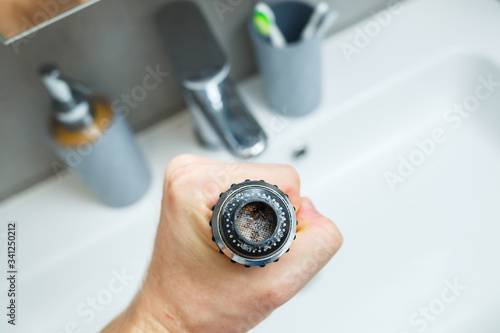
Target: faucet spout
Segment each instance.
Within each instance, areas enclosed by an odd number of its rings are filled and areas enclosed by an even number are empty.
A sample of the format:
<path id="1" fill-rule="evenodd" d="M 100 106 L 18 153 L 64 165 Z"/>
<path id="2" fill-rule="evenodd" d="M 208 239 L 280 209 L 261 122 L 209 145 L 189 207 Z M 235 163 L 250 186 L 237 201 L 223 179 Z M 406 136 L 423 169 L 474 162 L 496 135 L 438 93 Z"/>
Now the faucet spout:
<path id="1" fill-rule="evenodd" d="M 261 154 L 267 146 L 267 137 L 262 127 L 244 104 L 233 83 L 229 78 L 230 66 L 204 18 L 196 5 L 189 1 L 175 1 L 162 7 L 157 15 L 157 22 L 176 75 L 183 89 L 184 97 L 194 120 L 197 136 L 204 145 L 211 148 L 223 146 L 232 154 L 240 158 L 250 158 Z"/>

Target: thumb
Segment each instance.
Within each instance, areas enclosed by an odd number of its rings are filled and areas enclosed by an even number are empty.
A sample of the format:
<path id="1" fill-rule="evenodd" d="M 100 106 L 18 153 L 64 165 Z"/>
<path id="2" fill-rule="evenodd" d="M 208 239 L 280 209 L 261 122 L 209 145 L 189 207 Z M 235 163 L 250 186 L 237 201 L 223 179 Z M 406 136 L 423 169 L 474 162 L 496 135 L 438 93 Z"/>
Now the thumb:
<path id="1" fill-rule="evenodd" d="M 301 247 L 310 255 L 312 249 L 315 252 L 326 252 L 327 259 L 323 262 L 323 266 L 339 249 L 343 242 L 343 237 L 336 225 L 328 218 L 317 211 L 310 199 L 302 197 L 299 211 L 297 213 L 297 219 L 298 223 L 297 230 L 297 247 Z M 322 258 L 326 256 L 318 256 Z"/>
<path id="2" fill-rule="evenodd" d="M 292 284 L 301 289 L 315 274 L 320 271 L 339 249 L 343 242 L 343 238 L 340 232 L 334 223 L 329 219 L 319 213 L 308 198 L 301 198 L 301 204 L 297 216 L 298 223 L 296 240 L 293 242 L 289 253 L 283 257 L 284 264 L 286 262 L 287 272 L 288 277 L 296 280 Z"/>

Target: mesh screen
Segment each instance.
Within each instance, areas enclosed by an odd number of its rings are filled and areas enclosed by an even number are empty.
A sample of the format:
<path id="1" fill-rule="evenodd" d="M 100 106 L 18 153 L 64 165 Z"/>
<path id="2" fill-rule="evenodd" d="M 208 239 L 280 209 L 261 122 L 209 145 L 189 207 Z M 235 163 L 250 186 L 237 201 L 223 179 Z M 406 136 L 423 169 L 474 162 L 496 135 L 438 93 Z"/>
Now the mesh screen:
<path id="1" fill-rule="evenodd" d="M 276 228 L 277 222 L 276 216 L 272 208 L 266 204 L 261 202 L 252 202 L 243 207 L 238 214 L 236 221 L 236 227 L 242 237 L 248 241 L 257 242 L 261 242 L 266 240 L 271 237 Z"/>

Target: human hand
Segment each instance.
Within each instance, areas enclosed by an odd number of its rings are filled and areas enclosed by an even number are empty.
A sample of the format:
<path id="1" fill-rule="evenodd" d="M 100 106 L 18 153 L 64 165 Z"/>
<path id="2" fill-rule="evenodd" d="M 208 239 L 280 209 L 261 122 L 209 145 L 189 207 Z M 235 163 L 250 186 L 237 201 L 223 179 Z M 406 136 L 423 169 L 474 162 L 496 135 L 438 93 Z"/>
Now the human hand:
<path id="1" fill-rule="evenodd" d="M 298 173 L 291 166 L 281 165 L 238 163 L 225 163 L 191 155 L 182 155 L 173 159 L 166 169 L 161 218 L 156 237 L 153 255 L 143 287 L 130 307 L 110 324 L 103 332 L 246 332 L 263 320 L 275 309 L 289 300 L 308 283 L 315 274 L 326 264 L 342 245 L 343 237 L 332 221 L 318 213 L 310 201 L 300 196 L 300 185 Z M 290 249 L 278 262 L 270 264 L 263 268 L 257 267 L 246 268 L 242 265 L 231 263 L 228 257 L 220 254 L 217 246 L 212 240 L 212 232 L 208 222 L 212 215 L 211 207 L 217 202 L 220 193 L 226 191 L 232 183 L 239 183 L 247 179 L 263 179 L 278 186 L 290 199 L 297 210 L 297 237 Z"/>

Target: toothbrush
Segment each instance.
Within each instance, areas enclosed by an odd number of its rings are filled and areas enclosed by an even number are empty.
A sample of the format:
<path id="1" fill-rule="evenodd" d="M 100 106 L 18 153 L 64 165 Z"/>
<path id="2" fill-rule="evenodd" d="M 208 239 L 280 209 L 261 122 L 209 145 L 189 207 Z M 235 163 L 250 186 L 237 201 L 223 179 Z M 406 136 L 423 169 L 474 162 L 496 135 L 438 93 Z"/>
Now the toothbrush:
<path id="1" fill-rule="evenodd" d="M 276 23 L 275 16 L 273 10 L 266 4 L 262 2 L 258 2 L 255 7 L 254 16 L 253 22 L 256 29 L 261 35 L 265 37 L 269 37 L 272 45 L 279 48 L 285 47 L 287 43 L 282 33 Z"/>
<path id="2" fill-rule="evenodd" d="M 306 25 L 302 31 L 300 38 L 302 40 L 306 40 L 312 38 L 316 33 L 322 21 L 325 16 L 329 11 L 329 6 L 326 2 L 322 2 L 317 4 Z"/>
<path id="3" fill-rule="evenodd" d="M 325 34 L 328 29 L 336 22 L 339 17 L 339 13 L 335 11 L 328 11 L 324 16 L 320 23 L 316 32 L 316 34 L 320 34 L 321 35 Z"/>

